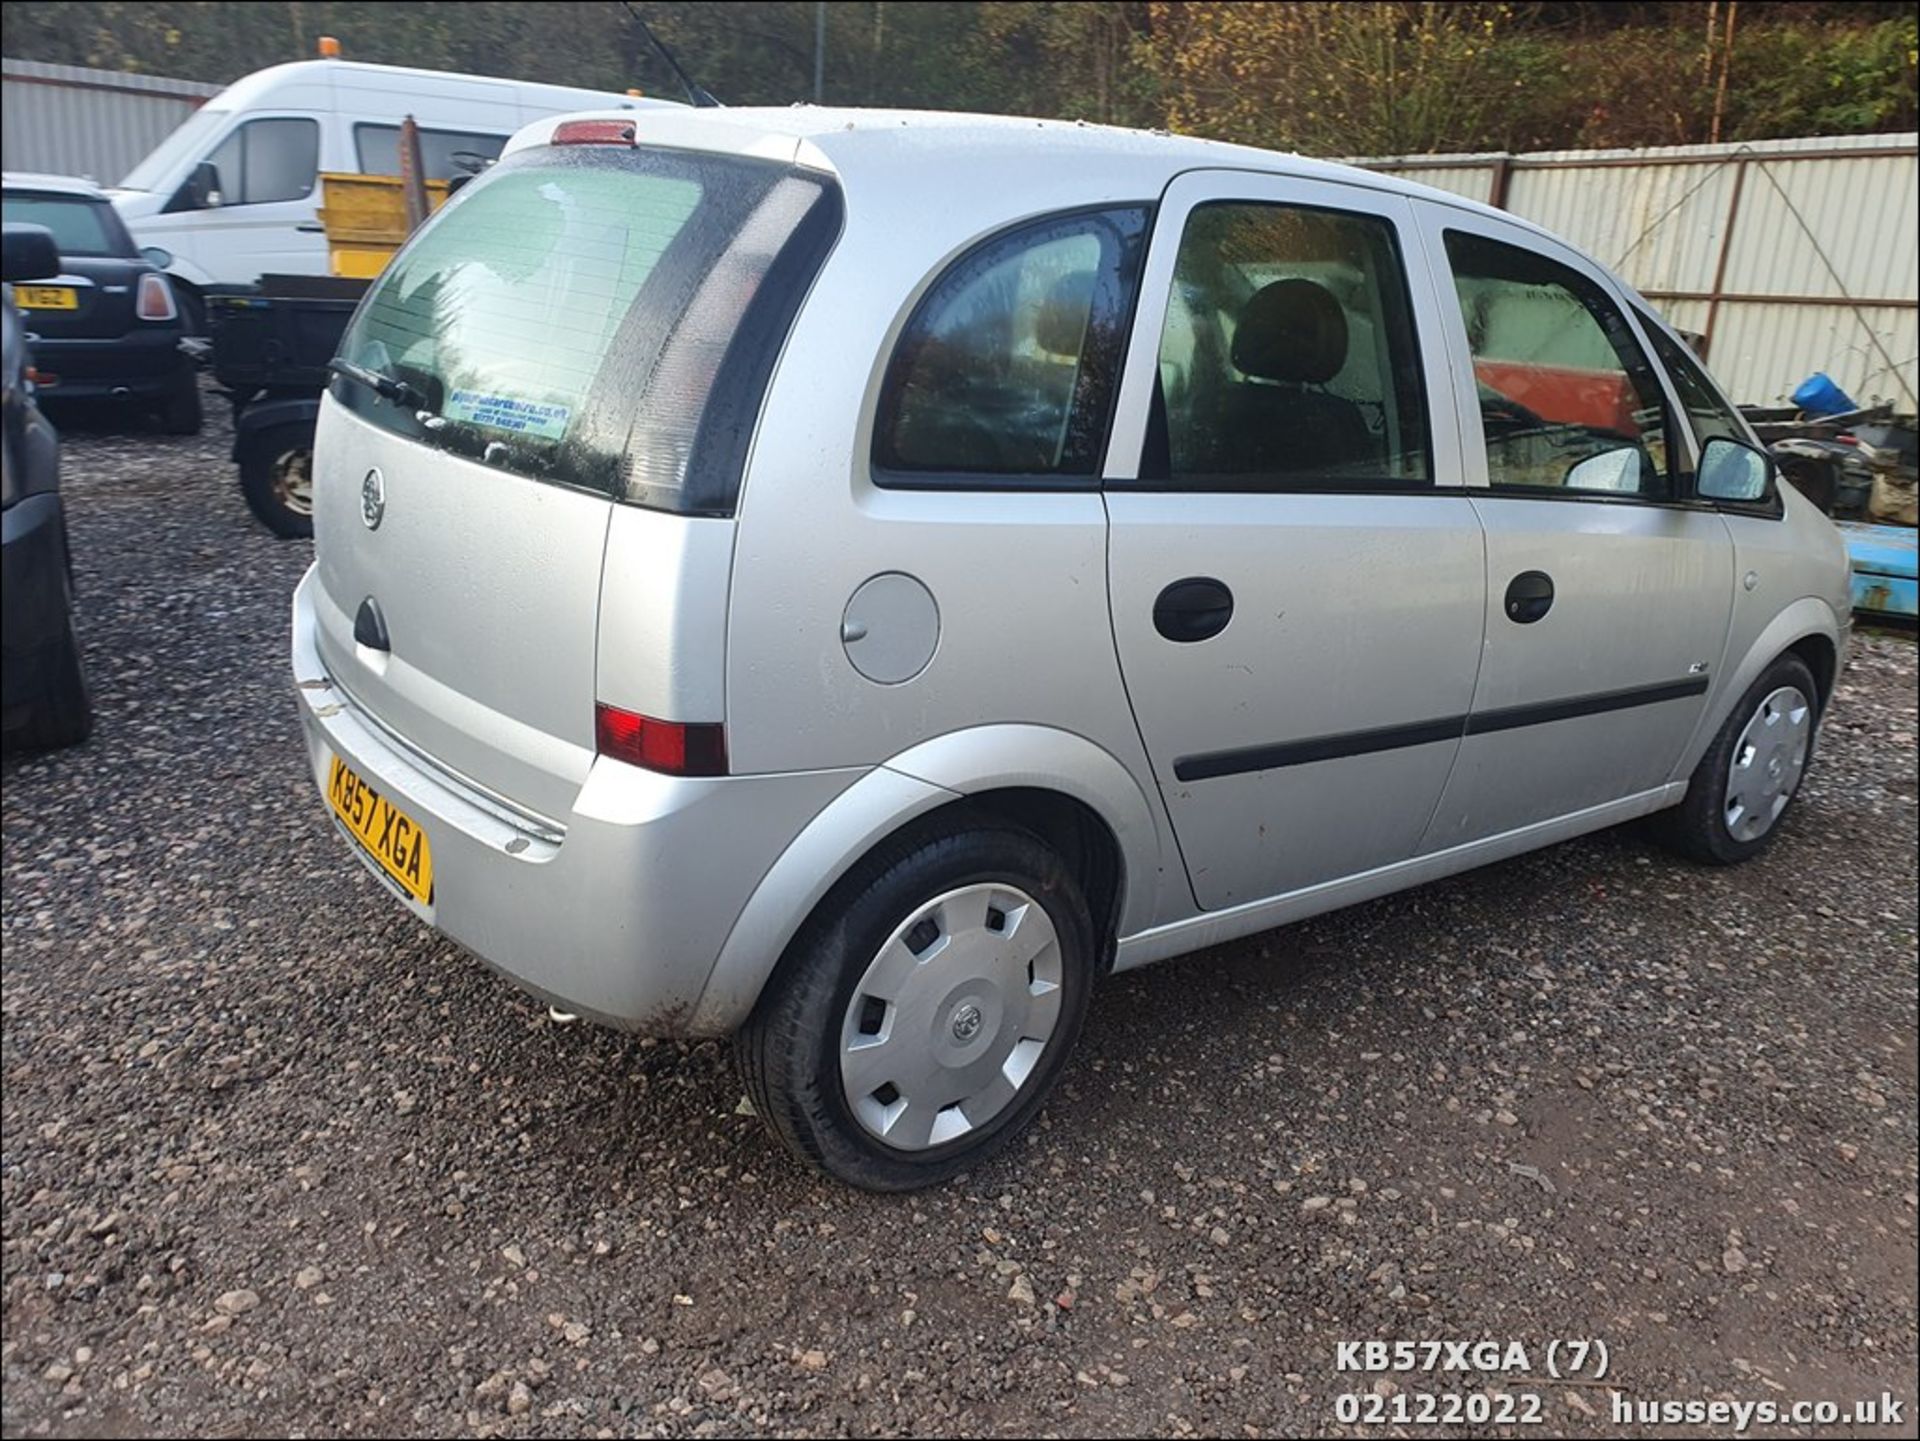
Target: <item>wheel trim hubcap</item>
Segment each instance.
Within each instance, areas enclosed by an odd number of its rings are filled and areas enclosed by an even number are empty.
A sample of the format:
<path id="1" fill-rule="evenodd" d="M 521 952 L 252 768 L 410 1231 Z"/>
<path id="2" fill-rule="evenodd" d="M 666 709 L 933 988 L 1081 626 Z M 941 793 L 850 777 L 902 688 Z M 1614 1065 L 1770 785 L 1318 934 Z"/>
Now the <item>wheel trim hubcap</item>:
<path id="1" fill-rule="evenodd" d="M 1023 1092 L 1058 1024 L 1061 1015 L 1062 959 L 1057 931 L 1043 907 L 1017 887 L 983 882 L 948 892 L 914 910 L 875 955 L 853 992 L 843 1024 L 839 1069 L 847 1102 L 862 1129 L 894 1150 L 917 1151 L 953 1142 L 987 1124 Z"/>
<path id="2" fill-rule="evenodd" d="M 313 514 L 310 457 L 308 452 L 292 451 L 279 456 L 273 465 L 273 491 L 277 500 L 290 512 L 303 516 Z"/>
<path id="3" fill-rule="evenodd" d="M 1723 817 L 1729 834 L 1737 841 L 1753 841 L 1768 833 L 1785 810 L 1803 775 L 1812 737 L 1812 711 L 1809 699 L 1795 686 L 1778 687 L 1763 699 L 1736 741 L 1729 764 Z"/>

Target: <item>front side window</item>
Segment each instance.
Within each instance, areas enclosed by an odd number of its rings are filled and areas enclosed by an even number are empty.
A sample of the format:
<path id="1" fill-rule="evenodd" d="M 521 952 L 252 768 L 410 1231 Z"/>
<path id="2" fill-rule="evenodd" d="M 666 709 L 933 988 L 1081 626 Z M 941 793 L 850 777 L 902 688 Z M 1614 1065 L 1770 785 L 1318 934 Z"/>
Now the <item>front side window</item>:
<path id="1" fill-rule="evenodd" d="M 278 118 L 248 121 L 225 138 L 208 157 L 218 175 L 218 190 L 221 206 L 256 204 L 302 199 L 311 194 L 317 181 L 319 130 L 317 122 L 304 118 Z"/>
<path id="2" fill-rule="evenodd" d="M 126 253 L 117 240 L 109 203 L 78 196 L 8 192 L 0 206 L 6 223 L 24 222 L 43 226 L 51 232 L 57 249 L 62 257 L 108 257 Z"/>
<path id="3" fill-rule="evenodd" d="M 422 165 L 427 179 L 445 181 L 457 176 L 476 174 L 499 156 L 508 137 L 502 135 L 423 129 L 418 132 Z M 371 175 L 399 176 L 399 126 L 363 123 L 353 127 L 360 172 Z"/>
<path id="4" fill-rule="evenodd" d="M 1426 407 L 1406 283 L 1391 224 L 1378 217 L 1276 204 L 1233 202 L 1196 207 L 1182 236 L 1159 354 L 1159 406 L 1164 408 L 1164 440 L 1151 427 L 1142 478 L 1194 490 L 1334 490 L 1416 487 L 1430 483 Z"/>
<path id="5" fill-rule="evenodd" d="M 1035 480 L 1098 476 L 1147 227 L 1144 207 L 1059 215 L 1000 235 L 961 257 L 931 288 L 914 313 L 890 361 L 883 387 L 875 433 L 874 460 L 880 484 L 935 484 L 987 477 Z"/>
<path id="6" fill-rule="evenodd" d="M 1664 395 L 1622 312 L 1598 285 L 1576 271 L 1537 252 L 1450 229 L 1445 243 L 1472 355 L 1490 482 L 1495 488 L 1624 495 L 1663 500 L 1671 495 Z"/>

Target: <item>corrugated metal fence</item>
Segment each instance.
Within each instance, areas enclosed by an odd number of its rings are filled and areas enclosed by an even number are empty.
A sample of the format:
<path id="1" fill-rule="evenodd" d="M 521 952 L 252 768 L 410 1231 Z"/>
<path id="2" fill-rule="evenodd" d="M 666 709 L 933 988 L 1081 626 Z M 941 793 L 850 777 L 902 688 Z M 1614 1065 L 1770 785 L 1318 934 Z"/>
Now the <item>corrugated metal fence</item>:
<path id="1" fill-rule="evenodd" d="M 195 82 L 6 58 L 0 61 L 0 157 L 6 170 L 85 176 L 105 185 L 115 184 L 184 119 L 223 87 Z"/>
<path id="2" fill-rule="evenodd" d="M 1920 358 L 1920 136 L 1904 134 L 1623 150 L 1375 158 L 1355 162 L 1503 208 L 1552 230 L 1609 265 L 1658 305 L 1674 326 L 1707 336 L 1708 358 L 1717 377 L 1743 403 L 1781 398 L 1813 371 L 1824 370 L 1862 404 L 1885 398 L 1908 412 L 1915 408 Z"/>

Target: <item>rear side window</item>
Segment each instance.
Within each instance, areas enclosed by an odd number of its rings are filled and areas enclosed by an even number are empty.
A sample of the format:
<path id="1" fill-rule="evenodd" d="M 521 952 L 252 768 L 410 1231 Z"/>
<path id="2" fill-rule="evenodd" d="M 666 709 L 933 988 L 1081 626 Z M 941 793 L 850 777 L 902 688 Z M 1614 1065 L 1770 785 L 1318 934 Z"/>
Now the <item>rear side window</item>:
<path id="1" fill-rule="evenodd" d="M 218 173 L 218 189 L 221 206 L 257 204 L 301 199 L 311 194 L 317 181 L 319 126 L 313 119 L 293 117 L 249 121 L 237 128 L 207 157 Z"/>
<path id="2" fill-rule="evenodd" d="M 117 226 L 107 203 L 82 197 L 8 192 L 0 203 L 5 223 L 25 222 L 43 226 L 50 231 L 61 256 L 106 257 L 129 253 L 117 236 Z"/>
<path id="3" fill-rule="evenodd" d="M 766 380 L 803 294 L 839 229 L 839 193 L 827 178 L 771 162 L 708 154 L 582 146 L 527 149 L 500 163 L 443 207 L 390 264 L 359 308 L 342 342 L 343 360 L 407 387 L 405 404 L 382 399 L 367 386 L 336 378 L 332 394 L 377 425 L 529 477 L 598 491 L 636 503 L 693 513 L 730 514 Z"/>
<path id="4" fill-rule="evenodd" d="M 1615 301 L 1584 275 L 1537 252 L 1457 231 L 1446 232 L 1446 245 L 1472 355 L 1491 485 L 1548 493 L 1582 492 L 1664 499 L 1671 495 L 1664 395 L 1653 371 Z"/>
<path id="5" fill-rule="evenodd" d="M 878 484 L 941 485 L 1095 483 L 1101 463 L 1148 224 L 1144 206 L 1052 216 L 998 235 L 962 256 L 937 280 L 916 308 L 888 365 L 878 411 L 873 456 Z"/>
<path id="6" fill-rule="evenodd" d="M 1273 204 L 1212 203 L 1195 208 L 1183 231 L 1160 349 L 1156 414 L 1142 466 L 1143 479 L 1183 489 L 1302 491 L 1421 487 L 1430 482 L 1426 405 L 1405 277 L 1391 224 L 1378 217 Z"/>
<path id="7" fill-rule="evenodd" d="M 507 137 L 502 135 L 425 129 L 418 131 L 422 165 L 427 179 L 444 181 L 458 175 L 475 175 L 501 154 Z M 399 126 L 362 123 L 353 127 L 360 172 L 371 175 L 399 176 Z"/>

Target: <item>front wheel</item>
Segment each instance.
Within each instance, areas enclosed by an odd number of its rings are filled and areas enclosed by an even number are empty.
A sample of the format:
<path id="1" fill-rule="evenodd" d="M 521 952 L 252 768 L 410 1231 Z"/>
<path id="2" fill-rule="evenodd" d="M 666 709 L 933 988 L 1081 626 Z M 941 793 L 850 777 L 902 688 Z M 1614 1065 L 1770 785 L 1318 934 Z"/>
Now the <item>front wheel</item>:
<path id="1" fill-rule="evenodd" d="M 205 302 L 199 291 L 174 277 L 172 284 L 180 312 L 183 332 L 190 337 L 207 337 L 208 332 Z"/>
<path id="2" fill-rule="evenodd" d="M 41 654 L 40 692 L 29 706 L 18 731 L 7 734 L 6 749 L 47 750 L 77 745 L 91 734 L 93 718 L 92 700 L 82 664 L 79 640 L 73 621 L 71 595 L 69 591 L 64 635 Z"/>
<path id="3" fill-rule="evenodd" d="M 754 1107 L 783 1145 L 828 1174 L 865 1190 L 898 1191 L 938 1184 L 1003 1145 L 1034 1117 L 1078 1038 L 1089 998 L 1098 947 L 1087 903 L 1071 872 L 1051 849 L 1027 832 L 990 826 L 942 834 L 927 832 L 890 842 L 835 888 L 790 947 L 735 1046 L 741 1072 Z"/>
<path id="4" fill-rule="evenodd" d="M 249 436 L 242 444 L 240 461 L 242 489 L 248 506 L 262 523 L 282 538 L 309 538 L 313 532 L 313 507 L 311 469 L 314 428 L 310 422 L 270 426 Z"/>
<path id="5" fill-rule="evenodd" d="M 1663 840 L 1679 852 L 1705 864 L 1734 864 L 1756 855 L 1772 841 L 1796 794 L 1811 758 L 1819 717 L 1818 689 L 1805 662 L 1786 654 L 1773 662 L 1740 700 L 1695 769 L 1684 801 L 1662 818 Z"/>

